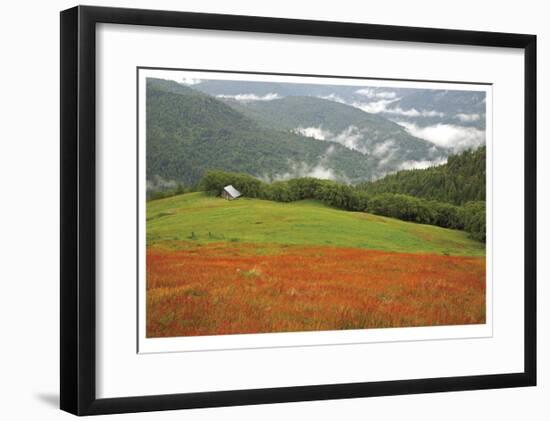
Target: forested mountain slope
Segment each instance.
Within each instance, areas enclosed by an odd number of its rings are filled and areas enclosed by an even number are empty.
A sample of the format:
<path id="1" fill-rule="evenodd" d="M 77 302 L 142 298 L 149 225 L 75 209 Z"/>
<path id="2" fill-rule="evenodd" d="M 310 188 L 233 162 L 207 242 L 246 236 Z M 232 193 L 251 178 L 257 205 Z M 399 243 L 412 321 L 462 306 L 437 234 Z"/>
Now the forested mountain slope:
<path id="1" fill-rule="evenodd" d="M 159 178 L 189 185 L 197 183 L 207 170 L 215 169 L 242 172 L 268 179 L 281 179 L 308 175 L 353 182 L 371 179 L 377 161 L 334 142 L 323 142 L 294 133 L 281 131 L 263 127 L 248 117 L 216 99 L 175 82 L 157 79 L 148 79 L 146 96 L 147 180 Z"/>
<path id="2" fill-rule="evenodd" d="M 232 107 L 267 127 L 298 133 L 321 140 L 336 142 L 376 160 L 375 175 L 381 176 L 389 172 L 418 165 L 442 162 L 450 152 L 425 140 L 412 136 L 401 126 L 379 115 L 368 113 L 357 108 L 337 102 L 310 96 L 291 96 L 268 101 L 248 101 L 224 100 Z"/>
<path id="3" fill-rule="evenodd" d="M 481 147 L 474 151 L 465 151 L 458 155 L 450 156 L 446 164 L 421 170 L 415 170 L 401 171 L 387 176 L 374 182 L 363 183 L 357 187 L 371 194 L 386 193 L 400 193 L 460 205 L 470 201 L 486 201 L 486 147 Z"/>

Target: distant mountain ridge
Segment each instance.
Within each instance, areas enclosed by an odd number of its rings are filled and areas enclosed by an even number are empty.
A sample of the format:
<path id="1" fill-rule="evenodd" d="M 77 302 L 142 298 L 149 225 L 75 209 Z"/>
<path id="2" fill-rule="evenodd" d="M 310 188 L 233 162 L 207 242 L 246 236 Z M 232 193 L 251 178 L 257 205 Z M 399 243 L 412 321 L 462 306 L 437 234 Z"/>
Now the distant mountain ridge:
<path id="1" fill-rule="evenodd" d="M 338 101 L 319 98 L 334 87 L 327 85 L 306 85 L 257 82 L 254 95 L 270 95 L 274 89 L 286 89 L 285 93 L 313 93 L 319 95 L 309 96 L 290 95 L 279 97 L 279 93 L 266 100 L 235 100 L 230 96 L 254 82 L 204 81 L 192 87 L 169 80 L 148 78 L 146 93 L 147 180 L 154 187 L 155 181 L 192 185 L 198 182 L 208 169 L 242 172 L 270 181 L 308 176 L 330 179 L 355 184 L 376 179 L 390 173 L 404 169 L 430 166 L 444 162 L 451 151 L 409 134 L 406 129 L 381 115 L 366 112 Z M 340 87 L 351 95 L 357 95 L 355 87 Z M 226 92 L 214 96 L 209 92 Z"/>
<path id="2" fill-rule="evenodd" d="M 437 163 L 442 163 L 449 153 L 446 149 L 438 147 L 428 141 L 412 136 L 401 126 L 379 115 L 371 114 L 341 103 L 310 96 L 292 96 L 268 101 L 255 101 L 245 102 L 233 100 L 224 100 L 227 104 L 265 126 L 281 130 L 288 130 L 321 140 L 336 142 L 372 158 L 378 162 L 373 170 L 376 176 L 384 175 L 389 172 L 414 166 L 426 161 Z"/>
<path id="3" fill-rule="evenodd" d="M 481 91 L 455 89 L 400 88 L 396 87 L 348 85 L 289 83 L 233 80 L 203 80 L 193 88 L 214 96 L 219 96 L 227 98 L 246 95 L 261 97 L 269 95 L 281 98 L 292 96 L 309 96 L 322 98 L 352 106 L 368 112 L 372 112 L 394 121 L 406 121 L 423 127 L 436 124 L 450 124 L 477 128 L 485 131 L 486 103 L 485 93 Z"/>
<path id="4" fill-rule="evenodd" d="M 309 175 L 355 182 L 372 178 L 374 163 L 359 153 L 334 142 L 323 142 L 296 134 L 265 128 L 217 99 L 174 82 L 157 79 L 148 79 L 146 96 L 147 180 L 152 180 L 156 177 L 188 184 L 196 184 L 208 169 L 244 172 L 258 177 L 278 179 Z"/>

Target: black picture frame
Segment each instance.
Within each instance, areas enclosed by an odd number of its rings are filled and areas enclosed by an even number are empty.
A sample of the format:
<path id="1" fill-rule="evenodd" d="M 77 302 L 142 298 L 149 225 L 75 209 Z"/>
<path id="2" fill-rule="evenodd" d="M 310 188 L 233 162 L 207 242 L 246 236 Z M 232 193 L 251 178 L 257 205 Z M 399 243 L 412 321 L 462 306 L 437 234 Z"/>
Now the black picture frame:
<path id="1" fill-rule="evenodd" d="M 304 20 L 99 7 L 79 6 L 61 12 L 61 205 L 61 257 L 60 302 L 61 339 L 60 408 L 76 415 L 84 415 L 304 401 L 527 386 L 536 386 L 536 41 L 536 35 L 482 32 Z M 524 371 L 518 373 L 357 383 L 316 385 L 248 390 L 239 390 L 97 399 L 95 392 L 95 287 L 96 169 L 95 146 L 95 32 L 97 23 L 104 23 L 300 35 L 512 48 L 523 49 L 525 54 L 524 141 L 525 146 L 524 307 Z"/>

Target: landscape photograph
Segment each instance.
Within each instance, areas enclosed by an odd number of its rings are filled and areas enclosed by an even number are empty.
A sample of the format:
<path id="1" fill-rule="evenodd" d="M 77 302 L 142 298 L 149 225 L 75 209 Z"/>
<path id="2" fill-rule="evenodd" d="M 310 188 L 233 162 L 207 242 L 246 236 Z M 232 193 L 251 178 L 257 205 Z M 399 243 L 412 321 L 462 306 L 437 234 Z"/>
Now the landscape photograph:
<path id="1" fill-rule="evenodd" d="M 145 255 L 145 333 L 147 338 L 467 325 L 484 325 L 487 321 L 487 199 L 488 119 L 486 90 L 476 86 L 348 79 L 291 77 L 204 72 L 172 71 L 149 72 L 140 93 L 143 97 L 144 178 L 138 182 L 143 185 Z"/>

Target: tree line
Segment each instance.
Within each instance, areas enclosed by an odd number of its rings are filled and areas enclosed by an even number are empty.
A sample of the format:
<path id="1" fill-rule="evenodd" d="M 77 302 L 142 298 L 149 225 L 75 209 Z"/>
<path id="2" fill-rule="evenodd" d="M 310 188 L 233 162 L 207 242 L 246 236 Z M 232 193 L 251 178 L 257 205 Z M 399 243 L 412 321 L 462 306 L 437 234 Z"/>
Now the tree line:
<path id="1" fill-rule="evenodd" d="M 398 193 L 372 193 L 360 186 L 352 186 L 328 180 L 323 180 L 307 177 L 269 183 L 264 182 L 247 174 L 218 171 L 208 171 L 199 184 L 198 190 L 202 190 L 218 196 L 226 185 L 231 184 L 246 197 L 282 202 L 290 202 L 307 199 L 315 199 L 335 208 L 351 211 L 361 211 L 408 221 L 467 231 L 471 237 L 479 241 L 485 242 L 486 221 L 485 216 L 485 201 L 469 201 L 460 205 Z"/>

